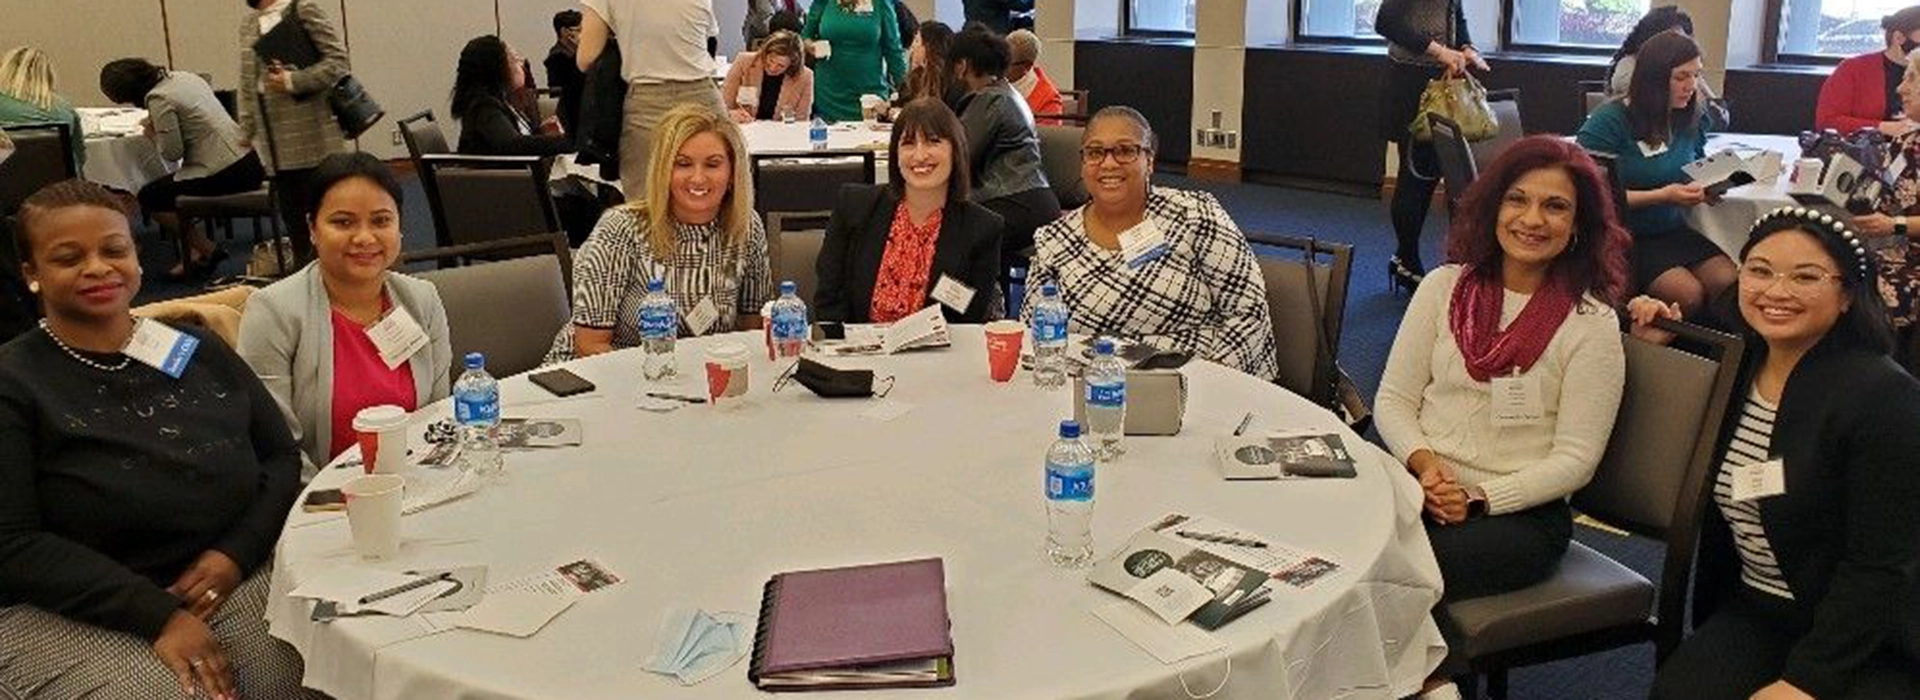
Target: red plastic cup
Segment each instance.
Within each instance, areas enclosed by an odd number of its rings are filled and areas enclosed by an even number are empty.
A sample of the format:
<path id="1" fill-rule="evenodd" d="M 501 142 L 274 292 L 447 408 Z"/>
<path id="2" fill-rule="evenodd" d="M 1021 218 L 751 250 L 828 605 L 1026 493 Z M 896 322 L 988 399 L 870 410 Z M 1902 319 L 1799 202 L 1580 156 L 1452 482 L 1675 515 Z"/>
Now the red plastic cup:
<path id="1" fill-rule="evenodd" d="M 1025 335 L 1025 327 L 1017 321 L 1001 320 L 988 323 L 985 328 L 990 374 L 994 382 L 1009 382 L 1018 366 L 1020 354 Z"/>

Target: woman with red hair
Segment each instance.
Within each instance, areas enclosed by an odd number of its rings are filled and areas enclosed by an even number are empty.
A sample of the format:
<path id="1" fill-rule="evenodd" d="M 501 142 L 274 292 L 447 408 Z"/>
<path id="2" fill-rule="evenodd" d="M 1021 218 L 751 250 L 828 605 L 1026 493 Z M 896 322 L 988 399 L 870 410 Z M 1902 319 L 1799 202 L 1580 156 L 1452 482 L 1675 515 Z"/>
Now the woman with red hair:
<path id="1" fill-rule="evenodd" d="M 1416 292 L 1394 342 L 1377 397 L 1377 426 L 1389 448 L 1417 478 L 1424 492 L 1427 531 L 1445 583 L 1446 601 L 1514 591 L 1548 578 L 1562 557 L 1572 534 L 1568 496 L 1587 483 L 1603 453 L 1624 387 L 1624 354 L 1614 307 L 1626 291 L 1628 234 L 1619 223 L 1609 188 L 1594 161 L 1575 144 L 1539 135 L 1516 142 L 1475 181 L 1458 206 L 1448 240 L 1448 264 L 1428 274 Z M 1467 672 L 1466 660 L 1453 651 L 1428 684 L 1426 698 L 1459 698 L 1448 677 Z M 1450 646 L 1457 650 L 1457 629 L 1439 605 L 1433 614 Z"/>

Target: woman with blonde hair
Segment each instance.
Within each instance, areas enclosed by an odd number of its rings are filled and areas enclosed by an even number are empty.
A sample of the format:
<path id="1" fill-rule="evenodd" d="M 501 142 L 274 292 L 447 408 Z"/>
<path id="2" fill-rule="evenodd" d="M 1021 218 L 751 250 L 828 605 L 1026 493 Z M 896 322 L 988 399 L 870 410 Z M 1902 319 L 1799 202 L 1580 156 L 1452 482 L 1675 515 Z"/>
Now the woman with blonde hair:
<path id="1" fill-rule="evenodd" d="M 43 51 L 34 46 L 24 46 L 11 49 L 0 55 L 0 127 L 50 123 L 68 124 L 74 163 L 77 171 L 85 163 L 84 141 L 78 114 L 68 102 L 55 92 L 56 78 L 51 62 Z"/>
<path id="2" fill-rule="evenodd" d="M 778 30 L 769 35 L 756 51 L 744 52 L 737 56 L 722 86 L 722 99 L 734 121 L 744 123 L 760 120 L 786 119 L 790 116 L 797 120 L 811 119 L 813 105 L 813 71 L 805 66 L 802 44 L 797 33 L 785 30 Z"/>
<path id="3" fill-rule="evenodd" d="M 572 322 L 558 333 L 547 359 L 549 364 L 635 346 L 642 340 L 635 320 L 651 280 L 662 279 L 680 314 L 679 334 L 690 336 L 760 327 L 759 309 L 773 294 L 767 239 L 762 223 L 754 209 L 743 138 L 738 127 L 723 113 L 701 104 L 683 104 L 669 111 L 654 131 L 645 188 L 625 205 L 607 211 L 575 257 Z"/>

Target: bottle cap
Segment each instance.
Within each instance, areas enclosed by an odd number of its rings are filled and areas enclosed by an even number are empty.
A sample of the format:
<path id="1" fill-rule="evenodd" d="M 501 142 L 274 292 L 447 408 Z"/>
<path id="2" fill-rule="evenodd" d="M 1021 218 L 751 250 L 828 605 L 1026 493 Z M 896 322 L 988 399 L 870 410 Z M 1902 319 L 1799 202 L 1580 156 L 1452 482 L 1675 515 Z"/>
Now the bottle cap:
<path id="1" fill-rule="evenodd" d="M 1093 348 L 1096 355 L 1112 355 L 1115 349 L 1113 339 L 1106 337 L 1100 337 L 1095 340 L 1093 344 Z"/>
<path id="2" fill-rule="evenodd" d="M 472 352 L 464 355 L 464 364 L 465 368 L 471 370 L 484 368 L 485 362 L 483 353 L 476 352 Z"/>
<path id="3" fill-rule="evenodd" d="M 660 292 L 664 291 L 665 285 L 664 279 L 655 278 L 648 281 L 647 284 L 647 292 Z"/>
<path id="4" fill-rule="evenodd" d="M 781 295 L 797 294 L 797 286 L 795 282 L 790 280 L 785 280 L 780 283 L 779 289 Z"/>
<path id="5" fill-rule="evenodd" d="M 1054 297 L 1058 295 L 1058 288 L 1054 283 L 1049 282 L 1042 285 L 1040 289 L 1042 297 Z"/>
<path id="6" fill-rule="evenodd" d="M 1079 437 L 1081 433 L 1081 426 L 1076 420 L 1065 420 L 1060 423 L 1059 432 L 1059 437 L 1067 439 L 1075 439 Z"/>

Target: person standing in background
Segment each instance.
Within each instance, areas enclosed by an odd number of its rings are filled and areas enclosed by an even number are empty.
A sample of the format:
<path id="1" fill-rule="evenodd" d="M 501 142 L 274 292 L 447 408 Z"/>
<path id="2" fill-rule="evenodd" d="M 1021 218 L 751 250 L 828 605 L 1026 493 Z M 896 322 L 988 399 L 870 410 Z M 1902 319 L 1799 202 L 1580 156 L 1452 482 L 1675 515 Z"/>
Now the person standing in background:
<path id="1" fill-rule="evenodd" d="M 964 5 L 966 23 L 981 22 L 1003 36 L 1017 28 L 1030 28 L 1032 24 L 1031 15 L 1035 8 L 1035 0 L 965 0 Z M 1023 16 L 1015 18 L 1016 13 Z"/>
<path id="2" fill-rule="evenodd" d="M 582 16 L 581 11 L 570 9 L 554 14 L 553 21 L 556 40 L 544 62 L 549 81 L 549 87 L 558 92 L 557 115 L 564 132 L 570 135 L 574 133 L 584 82 L 584 72 L 577 64 L 576 57 L 581 32 Z"/>
<path id="3" fill-rule="evenodd" d="M 1397 238 L 1397 249 L 1388 266 L 1391 287 L 1413 291 L 1424 277 L 1419 240 L 1438 182 L 1439 166 L 1432 143 L 1413 141 L 1408 127 L 1419 112 L 1420 98 L 1429 82 L 1444 75 L 1464 75 L 1470 66 L 1484 72 L 1490 69 L 1473 46 L 1460 0 L 1385 0 L 1376 17 L 1375 30 L 1389 42 L 1390 69 L 1381 94 L 1381 137 L 1397 146 L 1399 167 L 1390 211 Z"/>
<path id="4" fill-rule="evenodd" d="M 585 11 L 575 65 L 585 71 L 600 55 L 611 38 L 616 41 L 622 58 L 622 76 L 630 83 L 624 108 L 625 121 L 620 140 L 620 183 L 628 200 L 645 198 L 649 149 L 653 129 L 668 110 L 682 103 L 697 103 L 725 115 L 715 77 L 716 68 L 707 43 L 718 27 L 710 0 L 582 0 Z"/>
<path id="5" fill-rule="evenodd" d="M 1903 111 L 1897 90 L 1905 69 L 1908 54 L 1920 47 L 1920 6 L 1911 6 L 1884 17 L 1880 23 L 1886 37 L 1884 50 L 1852 57 L 1840 63 L 1823 83 L 1817 102 L 1815 129 L 1835 129 L 1847 134 L 1860 129 L 1876 128 L 1889 136 L 1897 136 L 1913 129 L 1914 124 Z"/>
<path id="6" fill-rule="evenodd" d="M 318 2 L 289 0 L 247 0 L 253 11 L 245 15 L 240 26 L 240 64 L 238 121 L 246 145 L 254 146 L 273 181 L 278 207 L 293 249 L 296 265 L 311 259 L 313 253 L 305 212 L 313 169 L 328 155 L 346 151 L 345 138 L 323 94 L 351 71 L 343 36 Z M 253 49 L 262 37 L 286 21 L 298 22 L 322 57 L 311 66 L 288 66 L 261 58 Z"/>
<path id="7" fill-rule="evenodd" d="M 784 27 L 774 26 L 775 18 L 790 17 L 797 26 L 804 14 L 799 4 L 799 0 L 747 0 L 747 10 L 742 28 L 744 45 L 748 51 L 756 50 L 756 42 L 763 40 L 773 32 Z M 788 27 L 797 34 L 800 30 L 799 26 Z"/>
<path id="8" fill-rule="evenodd" d="M 863 95 L 890 96 L 906 78 L 906 62 L 893 2 L 881 0 L 812 0 L 802 37 L 812 43 L 813 54 L 817 58 L 815 98 L 816 115 L 830 122 L 855 121 L 863 118 L 861 100 Z"/>

